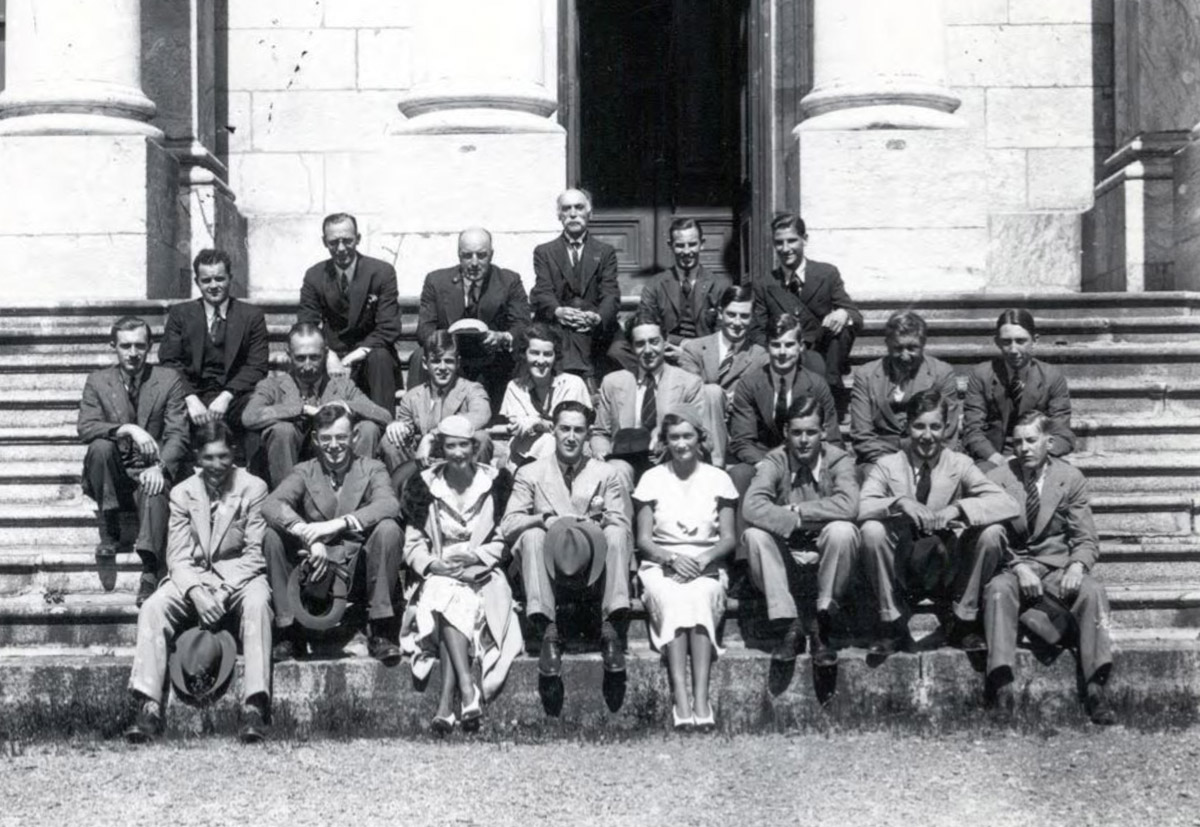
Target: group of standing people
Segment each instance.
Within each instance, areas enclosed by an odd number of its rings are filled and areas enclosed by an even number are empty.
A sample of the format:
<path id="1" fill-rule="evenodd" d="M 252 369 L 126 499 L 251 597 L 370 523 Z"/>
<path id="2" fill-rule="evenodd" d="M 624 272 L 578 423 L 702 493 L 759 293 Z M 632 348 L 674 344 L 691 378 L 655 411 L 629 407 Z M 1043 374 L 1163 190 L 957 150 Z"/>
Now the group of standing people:
<path id="1" fill-rule="evenodd" d="M 457 266 L 429 273 L 421 292 L 417 351 L 398 407 L 400 317 L 394 268 L 357 252 L 360 236 L 353 216 L 332 214 L 321 227 L 329 258 L 304 274 L 298 320 L 287 335 L 287 366 L 270 373 L 266 322 L 260 308 L 230 296 L 231 262 L 222 251 L 204 250 L 193 263 L 200 299 L 171 306 L 155 366 L 148 363 L 152 331 L 141 318 L 119 318 L 110 333 L 118 364 L 88 377 L 78 428 L 87 445 L 83 489 L 98 505 L 101 557 L 122 548 L 122 512 L 136 512 L 135 550 L 142 561 L 137 648 L 130 685 L 139 708 L 129 738 L 146 741 L 159 730 L 172 641 L 187 627 L 238 632 L 246 658 L 242 738 L 261 741 L 269 719 L 270 662 L 305 656 L 311 637 L 342 624 L 348 603 L 366 606 L 368 653 L 389 666 L 408 656 L 418 677 L 440 664 L 441 694 L 432 729 L 475 728 L 525 643 L 515 590 L 539 647 L 538 672 L 548 680 L 561 676 L 563 647 L 557 608 L 564 599 L 600 604 L 600 653 L 606 672 L 622 674 L 633 590 L 645 605 L 652 647 L 663 654 L 670 676 L 676 729 L 715 727 L 709 684 L 732 567 L 761 595 L 776 638 L 771 658 L 787 663 L 808 648 L 817 669 L 833 666 L 857 580 L 866 584 L 878 611 L 869 655 L 882 658 L 911 646 L 907 622 L 917 600 L 931 599 L 948 644 L 989 654 L 985 698 L 1005 710 L 1013 707 L 1014 653 L 1020 631 L 1051 646 L 1078 648 L 1092 720 L 1114 720 L 1104 689 L 1112 665 L 1104 591 L 1090 575 L 1099 550 L 1082 474 L 1061 458 L 1072 450 L 1069 394 L 1061 372 L 1033 357 L 1037 325 L 1025 310 L 1005 311 L 995 325 L 998 357 L 971 370 L 962 402 L 954 369 L 924 352 L 928 325 L 913 311 L 896 312 L 886 323 L 887 355 L 856 370 L 848 393 L 851 348 L 864 323 L 835 266 L 806 259 L 804 221 L 787 213 L 771 222 L 779 268 L 742 286 L 703 268 L 701 223 L 679 218 L 669 228 L 675 265 L 645 285 L 638 310 L 620 325 L 616 252 L 587 231 L 593 206 L 586 191 L 566 190 L 556 204 L 564 234 L 534 250 L 535 285 L 528 296 L 518 274 L 492 265 L 492 236 L 480 227 L 459 234 Z M 200 648 L 189 638 L 180 683 L 193 698 L 214 690 L 223 667 L 191 663 Z M 840 420 L 849 413 L 849 444 L 844 446 Z"/>

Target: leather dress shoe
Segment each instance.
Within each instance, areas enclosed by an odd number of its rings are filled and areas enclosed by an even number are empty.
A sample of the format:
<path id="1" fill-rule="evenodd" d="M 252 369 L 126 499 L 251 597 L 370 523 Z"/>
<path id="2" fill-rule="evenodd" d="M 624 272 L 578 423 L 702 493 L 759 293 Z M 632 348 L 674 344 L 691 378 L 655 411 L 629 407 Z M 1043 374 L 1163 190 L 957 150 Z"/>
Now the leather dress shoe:
<path id="1" fill-rule="evenodd" d="M 402 652 L 398 644 L 381 635 L 373 634 L 368 638 L 368 654 L 386 666 L 391 667 L 398 665 L 402 658 Z"/>
<path id="2" fill-rule="evenodd" d="M 868 647 L 867 656 L 873 658 L 885 658 L 898 652 L 908 651 L 911 646 L 911 638 L 908 632 L 906 623 L 901 619 L 887 625 L 886 630 Z"/>
<path id="3" fill-rule="evenodd" d="M 804 653 L 806 642 L 802 627 L 798 621 L 792 621 L 788 626 L 772 651 L 771 660 L 779 662 L 790 662 L 795 660 L 799 654 Z"/>
<path id="4" fill-rule="evenodd" d="M 117 555 L 119 548 L 119 542 L 110 540 L 106 540 L 99 543 L 95 549 L 95 557 L 105 559 L 112 559 Z"/>
<path id="5" fill-rule="evenodd" d="M 1011 681 L 994 688 L 991 695 L 990 705 L 996 712 L 1006 716 L 1010 716 L 1014 713 L 1016 704 L 1015 691 Z"/>
<path id="6" fill-rule="evenodd" d="M 543 638 L 541 645 L 538 667 L 539 674 L 545 677 L 555 678 L 561 676 L 562 666 L 562 645 L 556 636 Z"/>
<path id="7" fill-rule="evenodd" d="M 814 666 L 821 668 L 828 668 L 836 665 L 838 658 L 838 650 L 830 643 L 830 633 L 831 621 L 827 611 L 818 612 L 816 627 L 810 636 L 809 650 Z"/>
<path id="8" fill-rule="evenodd" d="M 306 651 L 306 644 L 300 639 L 285 631 L 275 642 L 272 649 L 272 662 L 277 663 L 285 662 L 302 657 Z"/>
<path id="9" fill-rule="evenodd" d="M 1098 684 L 1088 684 L 1085 704 L 1085 708 L 1092 723 L 1102 726 L 1111 726 L 1117 722 L 1116 714 L 1107 697 L 1104 687 Z"/>
<path id="10" fill-rule="evenodd" d="M 140 704 L 134 723 L 124 733 L 125 740 L 132 744 L 143 744 L 151 742 L 161 729 L 162 722 L 160 706 L 157 702 L 147 699 Z"/>
<path id="11" fill-rule="evenodd" d="M 946 623 L 946 641 L 953 647 L 969 653 L 986 652 L 988 647 L 986 640 L 972 624 L 957 618 Z"/>
<path id="12" fill-rule="evenodd" d="M 153 572 L 143 572 L 140 577 L 139 586 L 136 598 L 136 605 L 139 609 L 156 591 L 159 583 L 159 577 Z"/>
<path id="13" fill-rule="evenodd" d="M 263 713 L 256 705 L 248 704 L 242 709 L 242 722 L 239 734 L 239 739 L 242 743 L 249 744 L 259 743 L 265 740 L 267 729 Z"/>
<path id="14" fill-rule="evenodd" d="M 626 672 L 625 655 L 620 638 L 615 635 L 610 635 L 601 638 L 601 655 L 605 672 L 615 673 Z"/>

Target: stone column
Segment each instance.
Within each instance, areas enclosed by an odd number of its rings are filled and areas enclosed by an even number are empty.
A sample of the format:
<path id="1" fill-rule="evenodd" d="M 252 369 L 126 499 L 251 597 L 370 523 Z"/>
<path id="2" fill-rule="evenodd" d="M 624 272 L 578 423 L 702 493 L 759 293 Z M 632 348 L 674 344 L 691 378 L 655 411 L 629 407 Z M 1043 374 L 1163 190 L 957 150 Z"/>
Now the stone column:
<path id="1" fill-rule="evenodd" d="M 383 230 L 398 235 L 401 292 L 417 293 L 426 270 L 455 263 L 454 236 L 467 224 L 483 224 L 495 233 L 496 261 L 532 280 L 531 249 L 557 230 L 554 199 L 565 183 L 566 135 L 554 116 L 558 106 L 558 0 L 410 0 L 413 4 L 413 85 L 397 103 L 404 118 L 394 126 L 390 156 L 394 155 L 393 185 Z"/>
<path id="2" fill-rule="evenodd" d="M 923 292 L 980 290 L 986 285 L 988 234 L 983 136 L 954 114 L 960 103 L 946 88 L 943 0 L 814 0 L 814 90 L 801 101 L 802 120 L 793 132 L 799 153 L 799 204 L 809 228 L 811 257 L 838 264 L 852 292 L 908 296 Z"/>
<path id="3" fill-rule="evenodd" d="M 178 163 L 157 142 L 163 132 L 150 122 L 156 109 L 141 87 L 141 0 L 8 0 L 6 89 L 0 96 L 0 256 L 6 272 L 38 275 L 23 282 L 20 298 L 39 301 L 95 297 L 133 299 L 178 294 L 180 269 L 175 244 Z"/>

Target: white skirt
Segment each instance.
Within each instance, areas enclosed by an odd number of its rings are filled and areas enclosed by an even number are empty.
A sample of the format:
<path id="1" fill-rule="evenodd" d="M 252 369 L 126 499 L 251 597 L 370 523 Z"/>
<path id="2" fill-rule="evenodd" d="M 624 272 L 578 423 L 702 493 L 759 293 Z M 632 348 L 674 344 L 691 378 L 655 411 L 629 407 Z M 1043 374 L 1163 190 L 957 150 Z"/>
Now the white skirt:
<path id="1" fill-rule="evenodd" d="M 638 574 L 643 586 L 643 601 L 649 616 L 651 645 L 659 652 L 675 638 L 680 631 L 702 626 L 712 641 L 717 655 L 723 654 L 723 649 L 717 646 L 716 628 L 724 614 L 726 598 L 727 576 L 725 571 L 721 570 L 718 577 L 700 577 L 686 583 L 680 583 L 665 574 L 663 568 L 656 564 L 645 562 L 640 566 Z"/>
<path id="2" fill-rule="evenodd" d="M 412 658 L 412 669 L 419 679 L 427 676 L 439 657 L 438 615 L 468 639 L 471 656 L 476 657 L 480 651 L 481 635 L 486 625 L 484 602 L 476 587 L 453 578 L 436 575 L 431 575 L 423 581 L 410 610 L 414 614 L 401 640 L 401 650 Z"/>

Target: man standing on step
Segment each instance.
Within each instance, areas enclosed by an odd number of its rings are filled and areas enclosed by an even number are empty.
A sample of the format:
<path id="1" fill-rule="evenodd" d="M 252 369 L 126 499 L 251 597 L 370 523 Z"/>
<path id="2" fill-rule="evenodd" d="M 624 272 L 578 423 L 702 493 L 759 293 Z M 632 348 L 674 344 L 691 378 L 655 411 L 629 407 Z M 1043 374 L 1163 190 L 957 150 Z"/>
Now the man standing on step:
<path id="1" fill-rule="evenodd" d="M 327 371 L 327 349 L 320 327 L 302 322 L 293 326 L 288 335 L 289 372 L 271 374 L 259 382 L 243 414 L 243 424 L 247 430 L 260 433 L 261 456 L 257 462 L 266 464 L 269 484 L 274 488 L 278 486 L 301 458 L 311 455 L 313 417 L 323 405 L 337 400 L 343 403 L 356 415 L 353 449 L 356 456 L 377 459 L 383 430 L 392 422 L 391 410 L 376 405 L 346 376 L 331 377 Z"/>
<path id="2" fill-rule="evenodd" d="M 98 504 L 100 540 L 95 552 L 99 558 L 116 555 L 120 539 L 120 511 L 137 511 L 138 530 L 134 548 L 143 563 L 136 604 L 140 607 L 155 590 L 164 566 L 170 488 L 183 472 L 187 455 L 188 429 L 182 381 L 176 371 L 147 364 L 151 341 L 150 326 L 140 318 L 128 316 L 118 319 L 110 330 L 110 344 L 116 355 L 118 365 L 91 373 L 85 382 L 77 426 L 80 438 L 88 445 L 82 476 L 83 492 Z"/>
<path id="3" fill-rule="evenodd" d="M 759 464 L 741 507 L 747 527 L 743 535 L 752 583 L 766 598 L 768 615 L 780 637 L 771 657 L 778 661 L 793 661 L 804 648 L 807 635 L 814 666 L 829 667 L 837 662 L 838 654 L 829 637 L 834 617 L 843 605 L 858 563 L 859 534 L 854 522 L 857 516 L 859 491 L 853 458 L 838 446 L 824 444 L 825 411 L 815 398 L 799 396 L 791 402 L 787 413 L 786 444 L 769 452 Z M 815 577 L 817 587 L 814 606 L 812 582 Z"/>
<path id="4" fill-rule="evenodd" d="M 554 678 L 561 674 L 562 647 L 556 624 L 557 595 L 565 589 L 578 593 L 602 592 L 601 654 L 606 672 L 624 672 L 623 629 L 630 604 L 630 571 L 632 556 L 632 505 L 629 492 L 611 465 L 583 455 L 595 413 L 582 403 L 568 400 L 557 405 L 552 413 L 555 452 L 518 469 L 499 532 L 512 546 L 525 588 L 527 618 L 541 633 L 540 674 Z"/>
<path id="5" fill-rule="evenodd" d="M 194 427 L 213 421 L 224 421 L 236 434 L 241 432 L 242 414 L 256 383 L 267 375 L 269 355 L 268 332 L 263 312 L 256 306 L 231 297 L 232 265 L 228 254 L 219 250 L 206 249 L 199 252 L 193 263 L 196 284 L 201 294 L 200 299 L 174 305 L 169 309 L 159 353 L 159 364 L 178 370 L 182 378 L 188 416 Z"/>
<path id="6" fill-rule="evenodd" d="M 328 371 L 333 376 L 349 374 L 374 403 L 393 413 L 400 363 L 393 347 L 401 332 L 396 275 L 393 266 L 381 260 L 359 254 L 357 248 L 361 240 L 355 217 L 345 213 L 336 213 L 325 218 L 322 225 L 323 243 L 330 253 L 330 258 L 313 266 L 304 274 L 297 321 L 321 325 L 329 348 Z"/>
<path id="7" fill-rule="evenodd" d="M 1005 560 L 1004 568 L 985 587 L 984 624 L 988 647 L 985 698 L 1007 713 L 1014 707 L 1013 672 L 1019 624 L 1051 646 L 1077 646 L 1079 663 L 1085 684 L 1085 707 L 1094 724 L 1111 725 L 1117 720 L 1104 690 L 1112 668 L 1112 646 L 1109 630 L 1109 607 L 1104 589 L 1090 574 L 1099 559 L 1099 544 L 1083 475 L 1070 464 L 1050 455 L 1053 430 L 1050 418 L 1039 410 L 1023 414 L 1012 429 L 1015 457 L 987 474 L 1021 505 L 1018 515 L 1003 526 L 990 526 L 979 539 L 984 554 Z"/>
<path id="8" fill-rule="evenodd" d="M 265 482 L 233 464 L 232 434 L 223 422 L 216 420 L 201 424 L 192 438 L 199 472 L 171 490 L 167 564 L 169 577 L 144 605 L 138 617 L 137 641 L 129 686 L 139 707 L 134 724 L 124 733 L 129 741 L 139 743 L 151 740 L 162 728 L 163 688 L 168 666 L 168 646 L 178 633 L 197 623 L 207 629 L 229 628 L 238 632 L 244 656 L 242 723 L 240 737 L 243 742 L 256 742 L 264 739 L 271 687 L 272 608 L 262 545 L 265 526 L 261 508 L 268 492 Z"/>
<path id="9" fill-rule="evenodd" d="M 867 653 L 877 659 L 908 648 L 911 642 L 907 624 L 911 601 L 929 597 L 936 602 L 948 643 L 966 651 L 981 651 L 987 646 L 977 627 L 981 590 L 1002 562 L 997 549 L 977 542 L 982 529 L 1017 516 L 1018 503 L 977 468 L 970 458 L 944 446 L 951 405 L 937 390 L 924 390 L 910 397 L 906 411 L 907 448 L 881 458 L 872 466 L 861 489 L 859 514 L 863 561 L 878 603 L 880 632 Z"/>

